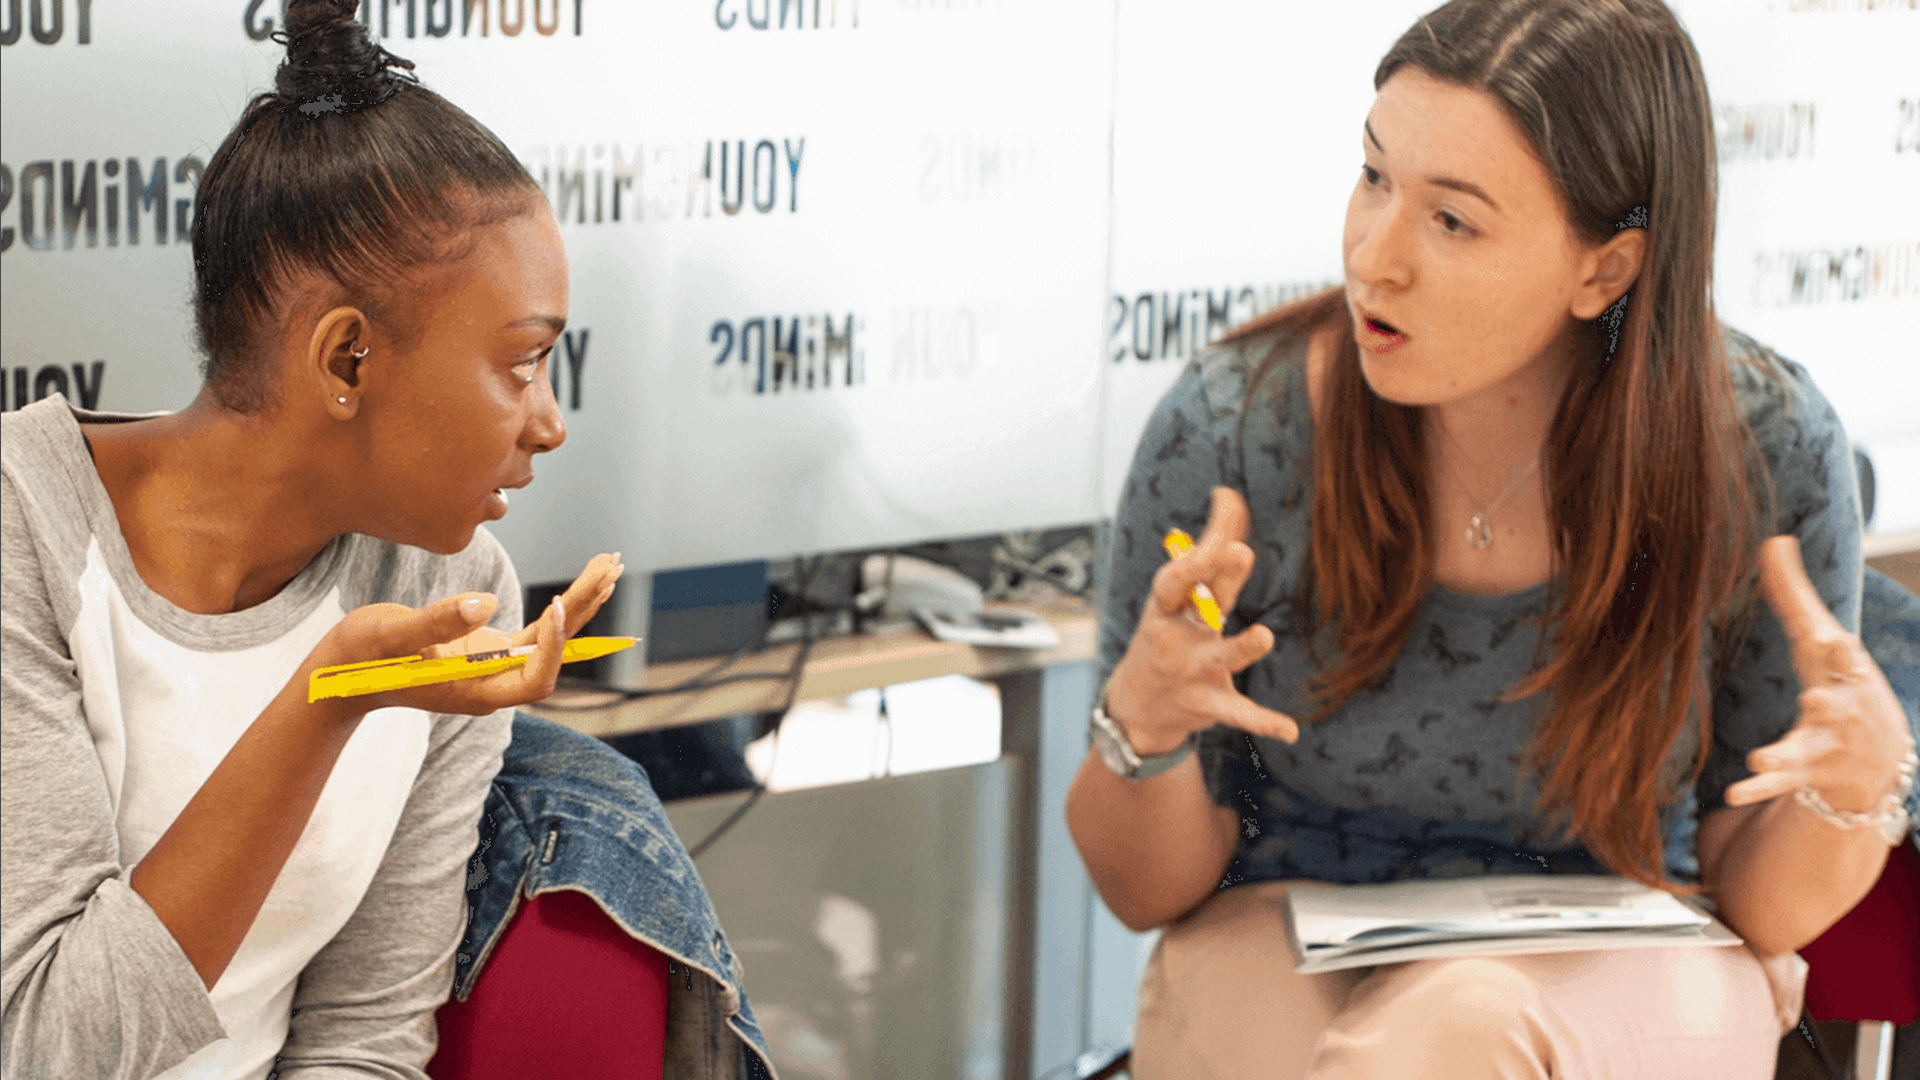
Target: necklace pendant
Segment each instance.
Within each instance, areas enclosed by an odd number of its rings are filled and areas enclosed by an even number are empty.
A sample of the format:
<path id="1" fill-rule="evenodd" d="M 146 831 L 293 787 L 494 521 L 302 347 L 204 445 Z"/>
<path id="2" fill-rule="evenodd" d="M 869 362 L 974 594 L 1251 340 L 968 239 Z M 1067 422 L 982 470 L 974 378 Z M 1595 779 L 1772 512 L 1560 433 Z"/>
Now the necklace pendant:
<path id="1" fill-rule="evenodd" d="M 1475 550 L 1485 549 L 1492 543 L 1493 539 L 1489 515 L 1485 512 L 1478 512 L 1472 515 L 1466 534 L 1468 545 Z"/>

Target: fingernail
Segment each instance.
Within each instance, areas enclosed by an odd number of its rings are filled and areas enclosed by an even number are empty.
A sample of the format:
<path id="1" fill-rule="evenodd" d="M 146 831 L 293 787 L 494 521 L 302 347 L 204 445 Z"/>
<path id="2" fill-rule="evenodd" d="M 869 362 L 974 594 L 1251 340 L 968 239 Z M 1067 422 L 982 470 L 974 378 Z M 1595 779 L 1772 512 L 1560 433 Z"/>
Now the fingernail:
<path id="1" fill-rule="evenodd" d="M 487 598 L 483 596 L 470 596 L 460 601 L 458 608 L 461 614 L 468 619 L 478 619 L 488 612 Z"/>

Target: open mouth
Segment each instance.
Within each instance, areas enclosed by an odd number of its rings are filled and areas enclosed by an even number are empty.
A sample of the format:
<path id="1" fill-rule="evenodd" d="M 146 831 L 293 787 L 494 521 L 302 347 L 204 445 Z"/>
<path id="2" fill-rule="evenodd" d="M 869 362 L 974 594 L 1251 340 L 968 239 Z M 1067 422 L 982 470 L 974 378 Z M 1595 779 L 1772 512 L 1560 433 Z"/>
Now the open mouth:
<path id="1" fill-rule="evenodd" d="M 1401 333 L 1397 328 L 1381 319 L 1370 317 L 1366 320 L 1367 325 L 1376 332 L 1384 335 L 1397 336 Z"/>

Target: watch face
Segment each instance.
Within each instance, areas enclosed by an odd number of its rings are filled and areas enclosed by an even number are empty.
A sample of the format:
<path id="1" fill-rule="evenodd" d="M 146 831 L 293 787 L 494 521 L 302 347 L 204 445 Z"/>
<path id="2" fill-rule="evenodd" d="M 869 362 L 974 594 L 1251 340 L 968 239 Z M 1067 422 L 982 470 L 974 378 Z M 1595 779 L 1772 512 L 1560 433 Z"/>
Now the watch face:
<path id="1" fill-rule="evenodd" d="M 1133 766 L 1128 762 L 1118 748 L 1113 746 L 1109 743 L 1103 743 L 1100 749 L 1102 758 L 1108 768 L 1122 777 L 1131 778 L 1134 774 Z"/>
<path id="2" fill-rule="evenodd" d="M 1124 747 L 1120 744 L 1117 736 L 1103 725 L 1097 723 L 1092 726 L 1093 743 L 1106 766 L 1118 775 L 1131 779 L 1137 766 L 1135 762 L 1129 761 Z"/>

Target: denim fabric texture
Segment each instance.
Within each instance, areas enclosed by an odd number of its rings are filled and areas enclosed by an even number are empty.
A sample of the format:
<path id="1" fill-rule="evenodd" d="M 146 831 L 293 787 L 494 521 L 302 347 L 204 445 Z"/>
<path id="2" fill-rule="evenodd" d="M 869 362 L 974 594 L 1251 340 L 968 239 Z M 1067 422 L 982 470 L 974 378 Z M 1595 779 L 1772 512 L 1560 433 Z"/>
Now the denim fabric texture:
<path id="1" fill-rule="evenodd" d="M 726 941 L 711 901 L 684 846 L 670 824 L 643 768 L 597 739 L 528 714 L 517 713 L 501 770 L 490 787 L 467 877 L 468 925 L 456 958 L 454 997 L 465 1001 L 522 899 L 565 888 L 588 894 L 628 934 L 663 953 L 670 960 L 666 1075 L 704 1080 L 774 1077 L 764 1039 L 747 1000 L 742 967 Z"/>

